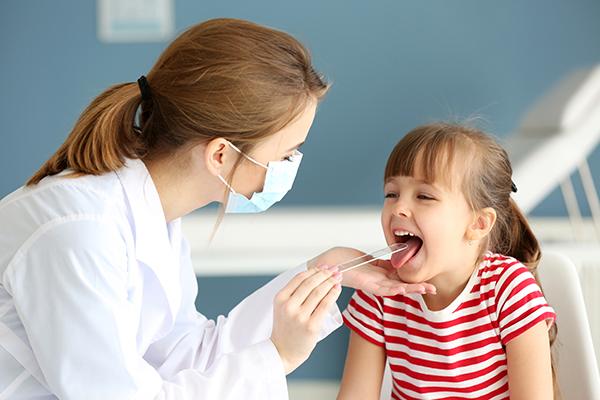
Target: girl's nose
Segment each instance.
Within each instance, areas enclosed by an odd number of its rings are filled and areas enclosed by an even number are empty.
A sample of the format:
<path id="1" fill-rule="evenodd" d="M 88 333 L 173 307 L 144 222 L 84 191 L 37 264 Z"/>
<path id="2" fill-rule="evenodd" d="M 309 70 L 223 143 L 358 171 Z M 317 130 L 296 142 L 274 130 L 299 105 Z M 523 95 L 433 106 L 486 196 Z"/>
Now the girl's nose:
<path id="1" fill-rule="evenodd" d="M 399 217 L 409 217 L 410 215 L 410 211 L 406 204 L 399 201 L 398 202 L 394 209 L 394 214 Z"/>

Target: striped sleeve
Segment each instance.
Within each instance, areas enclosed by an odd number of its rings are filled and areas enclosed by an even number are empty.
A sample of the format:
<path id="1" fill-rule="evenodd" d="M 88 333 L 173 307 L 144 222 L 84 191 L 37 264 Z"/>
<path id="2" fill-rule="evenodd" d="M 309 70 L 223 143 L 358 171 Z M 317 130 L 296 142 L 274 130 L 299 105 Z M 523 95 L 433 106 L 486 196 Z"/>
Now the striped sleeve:
<path id="1" fill-rule="evenodd" d="M 501 343 L 505 346 L 512 340 L 542 321 L 546 321 L 549 330 L 556 318 L 555 311 L 548 304 L 533 275 L 522 263 L 514 262 L 502 272 L 496 286 L 496 310 L 500 332 Z"/>
<path id="2" fill-rule="evenodd" d="M 352 297 L 346 309 L 342 314 L 344 322 L 347 326 L 366 340 L 379 346 L 384 346 L 383 315 L 383 298 L 357 290 Z"/>

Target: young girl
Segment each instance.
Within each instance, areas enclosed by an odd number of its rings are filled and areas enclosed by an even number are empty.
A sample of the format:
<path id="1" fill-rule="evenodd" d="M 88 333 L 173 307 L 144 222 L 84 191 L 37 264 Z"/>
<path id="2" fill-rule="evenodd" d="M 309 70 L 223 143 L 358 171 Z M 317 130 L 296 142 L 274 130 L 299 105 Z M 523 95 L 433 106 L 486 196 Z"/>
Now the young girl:
<path id="1" fill-rule="evenodd" d="M 393 379 L 392 399 L 550 399 L 553 395 L 553 371 L 549 344 L 555 336 L 555 313 L 547 303 L 535 278 L 540 252 L 538 243 L 525 218 L 510 195 L 517 190 L 511 179 L 512 170 L 506 152 L 492 139 L 480 131 L 456 125 L 439 123 L 417 128 L 407 134 L 392 151 L 385 170 L 385 200 L 382 212 L 382 225 L 387 243 L 406 242 L 410 249 L 390 259 L 399 279 L 407 283 L 428 282 L 436 286 L 437 294 L 410 294 L 381 297 L 357 291 L 342 316 L 351 330 L 348 354 L 338 399 L 379 399 L 386 358 L 390 365 Z"/>

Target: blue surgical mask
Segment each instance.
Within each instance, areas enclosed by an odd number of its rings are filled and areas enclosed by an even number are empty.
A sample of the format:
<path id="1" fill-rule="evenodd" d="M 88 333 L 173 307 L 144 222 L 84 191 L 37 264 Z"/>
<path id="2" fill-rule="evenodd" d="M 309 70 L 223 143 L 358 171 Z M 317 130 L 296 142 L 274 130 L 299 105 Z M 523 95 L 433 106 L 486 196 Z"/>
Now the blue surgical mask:
<path id="1" fill-rule="evenodd" d="M 254 213 L 263 212 L 282 199 L 288 191 L 292 188 L 303 154 L 296 150 L 289 160 L 279 161 L 271 161 L 266 165 L 255 160 L 242 152 L 233 144 L 229 143 L 232 148 L 253 163 L 266 169 L 267 170 L 262 192 L 255 192 L 250 199 L 241 194 L 236 192 L 228 182 L 220 175 L 217 176 L 230 190 L 229 196 L 225 212 L 228 213 Z"/>

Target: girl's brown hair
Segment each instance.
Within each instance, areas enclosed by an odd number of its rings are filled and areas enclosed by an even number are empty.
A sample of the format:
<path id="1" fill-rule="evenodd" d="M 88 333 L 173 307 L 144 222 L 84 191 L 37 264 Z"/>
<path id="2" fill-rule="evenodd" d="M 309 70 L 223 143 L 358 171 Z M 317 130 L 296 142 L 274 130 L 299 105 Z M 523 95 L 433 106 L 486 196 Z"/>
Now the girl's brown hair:
<path id="1" fill-rule="evenodd" d="M 289 34 L 246 21 L 233 19 L 214 19 L 191 27 L 172 42 L 159 58 L 147 76 L 149 95 L 142 97 L 137 82 L 122 83 L 111 87 L 94 99 L 81 115 L 66 140 L 57 151 L 28 181 L 27 185 L 36 184 L 45 177 L 70 169 L 73 173 L 98 175 L 121 168 L 127 158 L 162 157 L 186 146 L 220 137 L 227 139 L 246 152 L 263 139 L 277 132 L 294 120 L 312 99 L 320 100 L 330 87 L 313 67 L 308 50 Z"/>
<path id="2" fill-rule="evenodd" d="M 541 256 L 540 246 L 525 216 L 511 197 L 513 187 L 511 163 L 505 150 L 490 136 L 477 129 L 461 125 L 448 123 L 434 123 L 415 128 L 402 138 L 392 151 L 385 168 L 384 181 L 395 176 L 414 176 L 419 173 L 419 177 L 428 182 L 442 182 L 451 187 L 460 183 L 460 188 L 471 208 L 476 211 L 490 206 L 497 212 L 497 220 L 481 249 L 480 257 L 488 250 L 513 257 L 522 262 L 532 273 L 540 286 L 537 269 Z M 549 333 L 551 347 L 555 341 L 558 329 L 554 323 Z M 554 360 L 552 366 L 555 396 L 558 396 L 558 390 Z M 461 176 L 460 182 L 453 181 L 452 176 Z M 449 174 L 455 167 L 460 174 Z"/>

